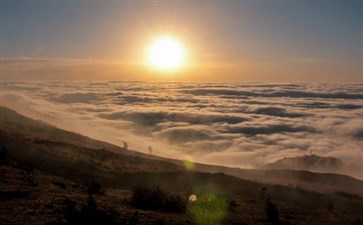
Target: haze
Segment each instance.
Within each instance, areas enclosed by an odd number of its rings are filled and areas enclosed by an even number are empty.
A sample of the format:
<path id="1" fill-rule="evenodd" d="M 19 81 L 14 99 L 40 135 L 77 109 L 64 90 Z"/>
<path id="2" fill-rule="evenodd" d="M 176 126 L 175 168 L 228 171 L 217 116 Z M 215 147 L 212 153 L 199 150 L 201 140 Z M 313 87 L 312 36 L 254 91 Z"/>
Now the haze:
<path id="1" fill-rule="evenodd" d="M 1 1 L 1 74 L 3 80 L 69 80 L 147 80 L 152 81 L 169 79 L 145 65 L 145 49 L 155 37 L 162 35 L 172 35 L 181 40 L 188 50 L 188 62 L 183 70 L 173 73 L 172 80 L 197 81 L 255 81 L 280 82 L 362 83 L 362 1 L 197 1 L 177 2 L 149 1 L 91 1 L 33 1 L 29 2 L 9 1 Z"/>

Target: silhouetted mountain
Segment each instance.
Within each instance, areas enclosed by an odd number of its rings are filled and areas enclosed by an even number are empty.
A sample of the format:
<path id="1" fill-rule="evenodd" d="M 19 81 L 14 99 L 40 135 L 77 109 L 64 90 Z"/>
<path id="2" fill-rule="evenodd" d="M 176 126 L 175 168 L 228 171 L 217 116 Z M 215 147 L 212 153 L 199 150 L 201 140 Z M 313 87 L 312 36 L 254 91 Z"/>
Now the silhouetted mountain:
<path id="1" fill-rule="evenodd" d="M 266 169 L 279 169 L 300 170 L 304 170 L 316 172 L 348 174 L 354 175 L 358 177 L 362 177 L 362 169 L 355 165 L 350 165 L 337 158 L 331 157 L 325 157 L 313 154 L 311 155 L 300 156 L 294 157 L 287 157 L 276 161 L 276 162 L 264 165 L 263 168 Z"/>

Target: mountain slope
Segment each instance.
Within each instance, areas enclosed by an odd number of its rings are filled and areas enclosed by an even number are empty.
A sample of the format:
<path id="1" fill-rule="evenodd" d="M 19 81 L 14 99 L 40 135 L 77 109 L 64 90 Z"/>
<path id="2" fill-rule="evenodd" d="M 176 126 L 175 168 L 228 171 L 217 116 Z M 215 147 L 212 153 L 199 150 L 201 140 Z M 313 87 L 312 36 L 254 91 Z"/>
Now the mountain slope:
<path id="1" fill-rule="evenodd" d="M 124 218 L 130 219 L 134 214 L 140 216 L 138 225 L 157 224 L 161 220 L 166 224 L 194 224 L 190 214 L 172 214 L 159 211 L 146 211 L 131 207 L 128 200 L 134 186 L 151 187 L 158 186 L 164 190 L 187 198 L 192 193 L 200 194 L 209 193 L 223 196 L 230 201 L 223 224 L 227 225 L 238 224 L 269 224 L 264 213 L 265 201 L 263 195 L 271 197 L 278 206 L 283 224 L 360 224 L 363 220 L 361 213 L 363 206 L 362 190 L 363 182 L 350 177 L 333 174 L 322 174 L 303 171 L 275 170 L 248 170 L 200 164 L 195 164 L 195 170 L 186 170 L 180 161 L 167 159 L 134 152 L 47 125 L 40 121 L 32 120 L 6 108 L 1 108 L 0 133 L 1 152 L 0 157 L 0 224 L 64 224 L 56 221 L 64 221 L 67 211 L 65 205 L 74 202 L 81 209 L 87 200 L 86 186 L 95 181 L 101 185 L 105 193 L 93 197 L 101 210 L 115 216 L 115 220 L 124 225 Z M 321 192 L 323 185 L 331 187 L 330 192 Z M 329 212 L 329 205 L 334 204 L 334 213 Z M 302 190 L 310 186 L 315 192 Z M 291 181 L 296 184 L 305 183 L 291 188 Z M 271 185 L 275 182 L 284 185 Z"/>
<path id="2" fill-rule="evenodd" d="M 71 179 L 89 180 L 96 179 L 101 181 L 105 184 L 122 186 L 126 184 L 118 178 L 134 175 L 134 184 L 141 182 L 150 174 L 161 173 L 169 174 L 174 173 L 188 173 L 181 161 L 164 158 L 128 150 L 103 142 L 91 139 L 75 133 L 59 129 L 43 122 L 27 118 L 5 107 L 1 107 L 0 134 L 1 145 L 6 147 L 12 156 L 16 159 L 29 164 L 35 165 L 57 175 Z M 363 182 L 348 176 L 332 174 L 322 174 L 305 171 L 281 170 L 252 170 L 200 164 L 195 164 L 194 172 L 198 171 L 206 173 L 222 173 L 245 179 L 262 183 L 289 185 L 320 192 L 331 192 L 342 191 L 363 194 Z M 128 187 L 133 186 L 127 183 Z"/>

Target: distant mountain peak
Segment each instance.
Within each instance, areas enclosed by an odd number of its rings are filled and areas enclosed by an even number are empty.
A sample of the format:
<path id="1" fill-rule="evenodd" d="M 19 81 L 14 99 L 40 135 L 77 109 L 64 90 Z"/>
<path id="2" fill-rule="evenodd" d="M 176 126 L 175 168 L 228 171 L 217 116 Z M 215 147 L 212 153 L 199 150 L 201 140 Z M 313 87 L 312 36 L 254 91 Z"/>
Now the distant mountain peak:
<path id="1" fill-rule="evenodd" d="M 333 157 L 325 156 L 321 156 L 314 154 L 301 156 L 291 157 L 285 157 L 274 162 L 265 165 L 261 168 L 268 169 L 281 169 L 300 170 L 304 170 L 316 172 L 335 173 L 347 174 L 352 175 L 361 176 L 362 171 L 359 167 L 355 165 L 351 165 L 344 162 L 340 159 Z"/>

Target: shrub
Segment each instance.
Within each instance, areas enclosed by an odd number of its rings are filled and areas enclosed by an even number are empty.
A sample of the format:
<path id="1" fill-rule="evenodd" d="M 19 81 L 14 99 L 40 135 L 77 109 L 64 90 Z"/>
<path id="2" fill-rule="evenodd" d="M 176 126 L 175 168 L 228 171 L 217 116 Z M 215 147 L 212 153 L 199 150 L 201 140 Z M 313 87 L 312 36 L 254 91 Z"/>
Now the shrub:
<path id="1" fill-rule="evenodd" d="M 53 184 L 58 187 L 64 189 L 66 189 L 67 188 L 65 184 L 62 182 L 54 181 Z"/>
<path id="2" fill-rule="evenodd" d="M 124 216 L 122 222 L 121 221 L 120 225 L 137 225 L 139 221 L 140 215 L 138 212 L 134 212 L 130 217 Z"/>
<path id="3" fill-rule="evenodd" d="M 259 191 L 259 195 L 261 199 L 266 200 L 267 196 L 268 189 L 265 187 L 261 188 Z"/>
<path id="4" fill-rule="evenodd" d="M 24 178 L 25 182 L 26 180 L 27 185 L 32 186 L 38 186 L 38 184 L 33 175 L 31 172 L 28 172 Z"/>
<path id="5" fill-rule="evenodd" d="M 95 181 L 91 181 L 87 186 L 87 192 L 89 195 L 98 194 L 102 194 L 103 192 L 102 188 L 101 190 L 101 185 Z"/>
<path id="6" fill-rule="evenodd" d="M 7 161 L 9 154 L 7 150 L 6 150 L 4 146 L 2 146 L 2 148 L 0 152 L 0 162 L 2 163 Z"/>
<path id="7" fill-rule="evenodd" d="M 11 200 L 21 198 L 26 198 L 30 196 L 30 194 L 26 192 L 18 190 L 14 190 L 16 191 L 0 191 L 0 200 L 4 201 L 9 200 Z"/>
<path id="8" fill-rule="evenodd" d="M 130 202 L 133 207 L 143 209 L 158 211 L 159 210 L 167 212 L 181 213 L 185 212 L 187 204 L 186 200 L 181 197 L 182 196 L 167 193 L 162 190 L 158 187 L 152 188 L 136 187 L 133 189 L 133 193 Z"/>
<path id="9" fill-rule="evenodd" d="M 278 225 L 280 224 L 279 219 L 279 212 L 276 206 L 271 200 L 270 198 L 267 198 L 265 207 L 265 211 L 269 221 L 272 225 Z"/>
<path id="10" fill-rule="evenodd" d="M 334 207 L 335 209 L 333 202 L 330 200 L 329 200 L 327 208 L 329 210 L 327 211 L 331 213 L 334 212 Z"/>
<path id="11" fill-rule="evenodd" d="M 86 204 L 82 206 L 81 210 L 79 212 L 76 208 L 76 202 L 68 199 L 64 201 L 65 206 L 64 213 L 66 221 L 65 225 L 85 225 L 83 224 L 92 225 L 114 225 L 118 224 L 115 219 L 115 215 L 106 212 L 102 210 L 98 209 L 97 204 L 91 194 L 89 197 Z"/>

